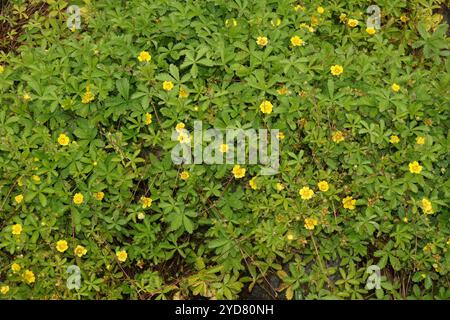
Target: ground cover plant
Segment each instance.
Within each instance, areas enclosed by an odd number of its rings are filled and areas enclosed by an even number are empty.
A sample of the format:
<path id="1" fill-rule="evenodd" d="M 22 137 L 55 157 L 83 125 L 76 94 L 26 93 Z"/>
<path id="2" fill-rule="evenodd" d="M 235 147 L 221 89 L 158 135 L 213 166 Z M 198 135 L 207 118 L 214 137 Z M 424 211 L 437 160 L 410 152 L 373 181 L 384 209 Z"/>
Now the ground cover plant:
<path id="1" fill-rule="evenodd" d="M 443 0 L 322 1 L 264 0 L 103 0 L 99 1 L 15 0 L 1 3 L 0 29 L 0 299 L 227 299 L 250 298 L 293 299 L 450 299 L 449 128 L 450 78 L 448 12 Z M 172 139 L 173 130 L 192 129 L 194 121 L 202 121 L 205 128 L 279 128 L 280 166 L 278 174 L 261 176 L 260 165 L 204 164 L 175 165 L 170 152 L 180 141 Z M 380 28 L 368 22 L 370 4 L 380 7 Z M 371 287 L 371 266 L 380 271 L 379 285 Z"/>

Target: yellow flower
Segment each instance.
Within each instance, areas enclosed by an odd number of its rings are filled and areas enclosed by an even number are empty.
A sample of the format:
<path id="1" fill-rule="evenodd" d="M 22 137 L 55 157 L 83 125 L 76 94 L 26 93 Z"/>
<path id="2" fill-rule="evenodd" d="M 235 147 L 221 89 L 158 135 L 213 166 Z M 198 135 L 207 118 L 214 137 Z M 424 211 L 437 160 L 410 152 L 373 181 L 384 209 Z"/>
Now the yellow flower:
<path id="1" fill-rule="evenodd" d="M 31 97 L 29 93 L 25 92 L 22 98 L 24 98 L 22 99 L 26 102 L 31 100 Z"/>
<path id="2" fill-rule="evenodd" d="M 19 204 L 23 201 L 23 197 L 24 198 L 22 194 L 18 194 L 20 195 L 15 196 L 15 198 L 14 198 L 16 203 Z"/>
<path id="3" fill-rule="evenodd" d="M 2 74 L 3 73 L 5 69 L 3 65 L 0 65 L 0 74 Z"/>
<path id="4" fill-rule="evenodd" d="M 225 22 L 225 26 L 228 27 L 235 27 L 237 26 L 237 22 L 236 19 L 232 18 L 230 19 L 226 19 Z"/>
<path id="5" fill-rule="evenodd" d="M 177 124 L 175 129 L 176 129 L 177 132 L 181 132 L 185 127 L 185 124 L 181 122 Z"/>
<path id="6" fill-rule="evenodd" d="M 40 183 L 41 179 L 38 175 L 33 175 L 32 178 L 34 182 L 39 183 Z"/>
<path id="7" fill-rule="evenodd" d="M 280 26 L 281 23 L 281 19 L 279 18 L 275 18 L 277 19 L 272 19 L 271 22 L 272 27 L 276 27 Z"/>
<path id="8" fill-rule="evenodd" d="M 366 32 L 370 35 L 374 35 L 376 33 L 376 29 L 372 27 L 368 27 L 367 29 L 366 27 Z"/>
<path id="9" fill-rule="evenodd" d="M 299 190 L 299 194 L 303 200 L 308 200 L 312 198 L 314 194 L 314 191 L 308 187 L 304 187 Z"/>
<path id="10" fill-rule="evenodd" d="M 185 88 L 181 87 L 179 91 L 179 98 L 187 98 L 189 95 L 189 93 Z"/>
<path id="11" fill-rule="evenodd" d="M 329 186 L 328 182 L 324 181 L 320 181 L 318 184 L 318 186 L 319 190 L 325 192 L 329 190 Z"/>
<path id="12" fill-rule="evenodd" d="M 16 273 L 20 271 L 21 270 L 21 266 L 17 263 L 13 263 L 11 266 L 11 270 L 14 272 L 12 273 Z"/>
<path id="13" fill-rule="evenodd" d="M 189 173 L 190 172 L 184 171 L 180 173 L 180 179 L 185 180 L 189 179 L 190 176 Z"/>
<path id="14" fill-rule="evenodd" d="M 311 33 L 315 31 L 313 27 L 310 26 L 305 23 L 303 23 L 299 24 L 300 29 L 301 28 L 304 28 L 308 30 Z"/>
<path id="15" fill-rule="evenodd" d="M 345 23 L 347 20 L 347 15 L 344 13 L 342 13 L 339 17 L 340 21 L 343 23 Z"/>
<path id="16" fill-rule="evenodd" d="M 304 41 L 298 36 L 292 36 L 290 40 L 292 45 L 295 47 L 296 46 L 302 46 L 304 45 Z"/>
<path id="17" fill-rule="evenodd" d="M 421 205 L 424 213 L 427 214 L 432 214 L 434 212 L 433 209 L 431 201 L 425 198 L 424 197 L 421 201 Z"/>
<path id="18" fill-rule="evenodd" d="M 405 23 L 409 20 L 407 16 L 403 15 L 400 17 L 400 21 L 404 23 Z"/>
<path id="19" fill-rule="evenodd" d="M 145 123 L 146 125 L 150 125 L 152 122 L 152 115 L 150 113 L 146 113 L 145 116 Z"/>
<path id="20" fill-rule="evenodd" d="M 426 252 L 431 252 L 433 249 L 434 245 L 430 243 L 428 243 L 424 246 L 423 251 Z"/>
<path id="21" fill-rule="evenodd" d="M 318 8 L 317 6 L 317 11 L 319 14 L 323 14 L 325 11 L 325 9 L 323 7 L 319 6 Z"/>
<path id="22" fill-rule="evenodd" d="M 356 202 L 355 198 L 354 200 L 351 196 L 347 196 L 349 197 L 345 197 L 342 201 L 344 209 L 345 208 L 350 210 L 354 210 L 355 208 Z"/>
<path id="23" fill-rule="evenodd" d="M 235 165 L 232 170 L 232 172 L 235 178 L 238 179 L 243 178 L 245 175 L 246 169 L 241 167 L 239 166 L 241 165 Z"/>
<path id="24" fill-rule="evenodd" d="M 88 86 L 87 84 L 86 91 L 82 97 L 82 102 L 83 104 L 87 104 L 94 100 L 95 98 L 95 96 L 91 93 L 89 84 Z"/>
<path id="25" fill-rule="evenodd" d="M 256 42 L 259 46 L 263 47 L 267 45 L 268 43 L 268 38 L 263 36 L 259 36 L 259 38 L 258 36 Z"/>
<path id="26" fill-rule="evenodd" d="M 68 136 L 64 134 L 60 134 L 58 138 L 58 143 L 63 146 L 67 146 L 69 144 L 70 140 Z"/>
<path id="27" fill-rule="evenodd" d="M 229 146 L 226 144 L 221 144 L 219 151 L 222 153 L 227 153 L 229 149 Z"/>
<path id="28" fill-rule="evenodd" d="M 142 196 L 140 199 L 142 203 L 142 208 L 145 209 L 151 206 L 152 202 L 152 199 L 148 197 Z"/>
<path id="29" fill-rule="evenodd" d="M 290 231 L 286 234 L 286 237 L 289 242 L 290 241 L 294 240 L 295 238 L 294 234 Z"/>
<path id="30" fill-rule="evenodd" d="M 79 245 L 78 244 L 74 250 L 74 254 L 79 257 L 81 257 L 85 255 L 86 255 L 87 251 L 87 249 L 83 246 Z"/>
<path id="31" fill-rule="evenodd" d="M 279 89 L 278 88 L 277 93 L 281 95 L 285 95 L 289 93 L 289 91 L 287 87 L 283 87 Z"/>
<path id="32" fill-rule="evenodd" d="M 139 62 L 147 62 L 151 61 L 151 55 L 146 51 L 141 51 L 138 57 Z"/>
<path id="33" fill-rule="evenodd" d="M 414 162 L 409 163 L 409 170 L 411 173 L 418 174 L 422 171 L 422 166 L 416 161 L 412 161 Z"/>
<path id="34" fill-rule="evenodd" d="M 139 212 L 137 216 L 137 217 L 139 220 L 143 220 L 145 217 L 145 213 L 141 212 Z"/>
<path id="35" fill-rule="evenodd" d="M 319 19 L 317 17 L 313 16 L 311 18 L 311 26 L 317 26 L 319 23 Z"/>
<path id="36" fill-rule="evenodd" d="M 35 282 L 35 276 L 33 272 L 34 271 L 28 270 L 26 270 L 23 274 L 23 278 L 26 283 L 30 284 Z"/>
<path id="37" fill-rule="evenodd" d="M 101 201 L 103 200 L 105 194 L 103 193 L 105 192 L 100 191 L 95 193 L 94 192 L 94 196 L 96 200 Z"/>
<path id="38" fill-rule="evenodd" d="M 352 28 L 356 27 L 358 24 L 359 23 L 358 20 L 354 19 L 349 19 L 347 23 L 347 25 L 351 27 Z"/>
<path id="39" fill-rule="evenodd" d="M 416 140 L 416 144 L 421 145 L 425 144 L 425 138 L 423 137 L 417 137 Z"/>
<path id="40" fill-rule="evenodd" d="M 121 262 L 125 262 L 127 259 L 127 252 L 125 250 L 121 250 L 116 253 L 117 259 Z"/>
<path id="41" fill-rule="evenodd" d="M 282 183 L 276 183 L 276 187 L 275 185 L 277 191 L 280 191 L 284 190 L 285 187 L 284 186 Z"/>
<path id="42" fill-rule="evenodd" d="M 16 224 L 12 226 L 12 234 L 15 235 L 19 235 L 21 234 L 23 229 L 21 224 Z"/>
<path id="43" fill-rule="evenodd" d="M 341 65 L 334 65 L 330 67 L 330 71 L 332 75 L 337 76 L 341 75 L 343 73 L 344 69 Z"/>
<path id="44" fill-rule="evenodd" d="M 409 221 L 407 217 L 404 217 L 403 220 L 405 223 L 409 223 L 407 222 Z"/>
<path id="45" fill-rule="evenodd" d="M 6 295 L 9 291 L 10 290 L 9 286 L 5 285 L 0 287 L 0 292 L 4 295 Z"/>
<path id="46" fill-rule="evenodd" d="M 82 193 L 76 193 L 73 197 L 73 203 L 77 205 L 79 205 L 83 203 L 84 199 L 84 197 Z"/>
<path id="47" fill-rule="evenodd" d="M 65 252 L 68 248 L 68 244 L 67 241 L 63 240 L 59 240 L 58 242 L 57 240 L 56 247 L 57 251 L 61 252 L 61 253 Z"/>
<path id="48" fill-rule="evenodd" d="M 450 245 L 450 236 L 447 241 L 447 245 Z"/>
<path id="49" fill-rule="evenodd" d="M 399 143 L 400 142 L 400 138 L 396 135 L 391 135 L 390 138 L 390 143 L 395 144 Z"/>
<path id="50" fill-rule="evenodd" d="M 189 134 L 183 131 L 181 132 L 180 132 L 178 137 L 178 141 L 183 144 L 187 144 L 190 143 L 191 140 Z"/>
<path id="51" fill-rule="evenodd" d="M 283 132 L 279 132 L 277 135 L 277 137 L 280 141 L 281 140 L 285 139 L 285 134 Z"/>
<path id="52" fill-rule="evenodd" d="M 266 114 L 270 114 L 272 112 L 273 106 L 271 102 L 266 100 L 265 100 L 260 104 L 260 108 L 261 112 L 265 113 Z"/>
<path id="53" fill-rule="evenodd" d="M 257 190 L 258 188 L 256 181 L 256 177 L 253 177 L 249 182 L 250 187 L 254 190 Z"/>
<path id="54" fill-rule="evenodd" d="M 393 83 L 391 87 L 391 88 L 394 92 L 398 92 L 401 88 L 398 84 L 394 83 Z"/>
<path id="55" fill-rule="evenodd" d="M 318 225 L 318 220 L 315 218 L 306 218 L 304 221 L 304 227 L 309 230 L 314 230 L 315 226 Z"/>
<path id="56" fill-rule="evenodd" d="M 300 10 L 300 11 L 304 11 L 305 9 L 302 5 L 298 4 L 299 5 L 294 6 L 294 11 L 296 11 L 296 12 Z"/>
<path id="57" fill-rule="evenodd" d="M 337 131 L 333 133 L 332 137 L 332 141 L 336 143 L 339 143 L 345 140 L 343 133 L 341 131 Z"/>
<path id="58" fill-rule="evenodd" d="M 174 85 L 172 81 L 164 81 L 163 84 L 163 89 L 167 91 L 171 91 L 173 89 Z"/>

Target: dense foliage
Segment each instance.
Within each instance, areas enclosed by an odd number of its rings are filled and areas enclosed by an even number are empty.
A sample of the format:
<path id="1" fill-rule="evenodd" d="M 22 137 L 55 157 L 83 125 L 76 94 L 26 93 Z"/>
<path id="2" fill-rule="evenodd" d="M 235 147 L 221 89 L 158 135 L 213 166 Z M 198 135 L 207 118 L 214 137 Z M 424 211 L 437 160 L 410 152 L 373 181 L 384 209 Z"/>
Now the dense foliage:
<path id="1" fill-rule="evenodd" d="M 303 299 L 449 299 L 450 243 L 449 182 L 449 40 L 440 0 L 319 1 L 267 0 L 133 0 L 35 1 L 14 0 L 3 9 L 2 24 L 9 32 L 2 35 L 2 49 L 9 40 L 18 43 L 0 56 L 0 299 L 178 299 L 200 297 L 227 299 L 249 297 L 258 289 L 272 298 Z M 241 179 L 231 165 L 174 165 L 170 153 L 177 142 L 170 139 L 175 126 L 191 129 L 195 120 L 201 120 L 205 128 L 280 128 L 280 173 L 270 176 L 259 176 L 260 165 L 242 165 Z M 367 7 L 373 3 L 381 7 L 381 30 L 367 26 Z M 81 29 L 67 27 L 67 6 L 77 4 L 81 9 Z M 81 269 L 81 288 L 69 290 L 67 268 L 73 264 Z M 381 289 L 366 288 L 371 264 L 381 268 Z"/>

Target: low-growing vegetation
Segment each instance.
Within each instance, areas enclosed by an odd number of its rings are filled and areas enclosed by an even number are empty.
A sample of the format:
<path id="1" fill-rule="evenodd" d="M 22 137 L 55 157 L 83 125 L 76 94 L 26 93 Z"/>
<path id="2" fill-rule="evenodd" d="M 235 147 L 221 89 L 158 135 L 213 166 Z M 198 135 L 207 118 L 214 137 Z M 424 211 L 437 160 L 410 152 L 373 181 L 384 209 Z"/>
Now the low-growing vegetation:
<path id="1" fill-rule="evenodd" d="M 100 0 L 69 1 L 61 0 L 11 0 L 2 4 L 0 19 L 0 280 L 0 299 L 233 299 L 244 298 L 295 299 L 450 299 L 449 127 L 450 79 L 448 9 L 441 0 L 322 1 L 318 0 Z M 172 139 L 173 130 L 192 129 L 195 120 L 205 128 L 279 129 L 280 165 L 277 175 L 260 175 L 261 164 L 174 164 L 170 152 L 180 141 Z M 379 269 L 379 285 L 371 287 L 371 265 Z M 375 24 L 377 11 L 366 11 L 371 4 L 380 7 L 380 28 Z M 79 275 L 81 286 L 74 285 L 73 277 Z M 226 154 L 228 146 L 221 146 L 221 152 Z"/>

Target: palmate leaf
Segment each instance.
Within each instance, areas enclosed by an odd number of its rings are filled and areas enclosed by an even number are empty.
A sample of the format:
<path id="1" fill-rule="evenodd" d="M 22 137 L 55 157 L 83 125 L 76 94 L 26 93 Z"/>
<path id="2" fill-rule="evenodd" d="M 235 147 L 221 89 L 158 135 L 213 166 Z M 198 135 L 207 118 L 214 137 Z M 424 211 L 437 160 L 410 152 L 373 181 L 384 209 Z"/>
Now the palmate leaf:
<path id="1" fill-rule="evenodd" d="M 190 49 L 182 51 L 185 56 L 184 61 L 179 68 L 184 69 L 190 66 L 191 67 L 190 72 L 193 78 L 197 78 L 198 72 L 198 65 L 210 67 L 214 65 L 213 61 L 206 57 L 204 57 L 210 50 L 210 48 L 206 46 L 201 46 L 195 49 Z"/>

